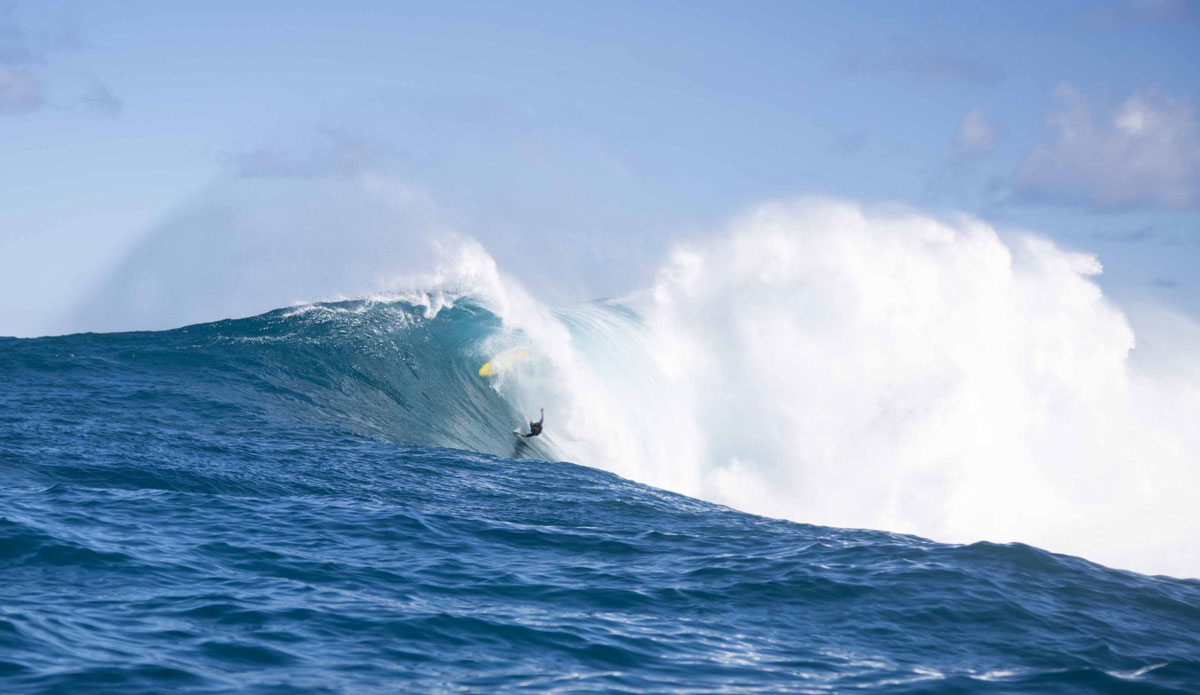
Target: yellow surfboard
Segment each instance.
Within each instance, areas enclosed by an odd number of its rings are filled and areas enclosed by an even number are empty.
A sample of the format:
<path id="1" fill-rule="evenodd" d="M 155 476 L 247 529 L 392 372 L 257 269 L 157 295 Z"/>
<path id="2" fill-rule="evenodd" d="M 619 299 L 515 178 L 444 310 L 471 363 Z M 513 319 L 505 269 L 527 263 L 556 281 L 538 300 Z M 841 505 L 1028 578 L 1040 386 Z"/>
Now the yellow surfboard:
<path id="1" fill-rule="evenodd" d="M 479 368 L 478 373 L 481 376 L 493 376 L 508 369 L 513 365 L 525 359 L 531 354 L 531 350 L 522 348 L 517 348 L 506 351 L 494 357 Z"/>

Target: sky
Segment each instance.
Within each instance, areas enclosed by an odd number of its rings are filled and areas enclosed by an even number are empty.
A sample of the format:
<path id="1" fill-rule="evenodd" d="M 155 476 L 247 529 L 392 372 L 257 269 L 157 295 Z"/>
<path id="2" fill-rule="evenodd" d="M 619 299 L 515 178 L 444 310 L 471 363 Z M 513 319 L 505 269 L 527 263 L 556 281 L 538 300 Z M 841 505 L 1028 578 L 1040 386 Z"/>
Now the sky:
<path id="1" fill-rule="evenodd" d="M 1003 230 L 1030 230 L 1101 260 L 1103 290 L 1118 302 L 1151 302 L 1197 319 L 1200 306 L 1200 3 L 1181 0 L 1021 3 L 903 2 L 605 2 L 0 2 L 0 335 L 27 336 L 87 329 L 161 328 L 120 317 L 89 321 L 105 288 L 156 247 L 178 255 L 178 264 L 223 262 L 173 238 L 225 243 L 271 226 L 263 244 L 325 250 L 337 239 L 369 248 L 385 233 L 417 235 L 448 227 L 477 238 L 537 295 L 553 302 L 620 294 L 645 283 L 675 240 L 705 235 L 757 202 L 815 195 L 975 216 Z"/>

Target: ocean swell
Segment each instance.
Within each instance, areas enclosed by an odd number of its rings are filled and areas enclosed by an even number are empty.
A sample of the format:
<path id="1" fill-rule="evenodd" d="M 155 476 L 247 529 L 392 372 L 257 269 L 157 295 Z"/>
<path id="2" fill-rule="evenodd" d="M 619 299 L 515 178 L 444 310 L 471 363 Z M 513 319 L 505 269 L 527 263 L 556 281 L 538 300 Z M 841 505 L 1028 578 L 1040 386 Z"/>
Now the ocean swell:
<path id="1" fill-rule="evenodd" d="M 1030 234 L 1004 233 L 967 216 L 938 219 L 907 210 L 871 209 L 839 201 L 803 200 L 757 208 L 715 236 L 677 246 L 651 287 L 616 300 L 549 307 L 528 289 L 537 279 L 508 277 L 478 244 L 462 239 L 438 246 L 440 260 L 424 272 L 388 278 L 389 293 L 363 300 L 300 305 L 249 319 L 204 324 L 164 333 L 152 354 L 171 354 L 189 378 L 212 378 L 212 390 L 245 384 L 248 404 L 399 443 L 450 447 L 507 456 L 528 454 L 575 461 L 660 487 L 762 514 L 805 522 L 906 532 L 950 542 L 1021 541 L 1130 569 L 1200 576 L 1200 513 L 1187 492 L 1200 486 L 1199 444 L 1187 425 L 1200 420 L 1200 377 L 1193 368 L 1200 350 L 1192 341 L 1156 346 L 1152 365 L 1134 360 L 1135 335 L 1121 309 L 1105 298 L 1095 282 L 1099 262 Z M 532 348 L 532 357 L 494 379 L 475 374 L 489 357 L 511 347 Z M 547 432 L 525 453 L 510 433 L 543 407 Z M 150 377 L 151 392 L 180 374 Z"/>

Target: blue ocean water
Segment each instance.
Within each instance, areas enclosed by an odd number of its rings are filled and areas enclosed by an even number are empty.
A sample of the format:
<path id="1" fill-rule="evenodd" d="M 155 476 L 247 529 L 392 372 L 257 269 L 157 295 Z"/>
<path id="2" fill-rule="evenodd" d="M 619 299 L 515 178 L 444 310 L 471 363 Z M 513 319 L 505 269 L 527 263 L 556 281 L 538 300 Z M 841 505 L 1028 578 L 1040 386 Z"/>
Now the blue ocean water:
<path id="1" fill-rule="evenodd" d="M 879 531 L 835 529 L 762 518 L 650 488 L 582 464 L 555 462 L 544 442 L 516 440 L 509 431 L 523 416 L 476 376 L 479 342 L 498 330 L 500 320 L 479 306 L 464 302 L 431 315 L 406 303 L 355 302 L 156 332 L 81 335 L 0 342 L 0 693 L 791 693 L 818 692 L 925 693 L 1200 693 L 1200 581 L 1138 575 L 1021 545 L 947 545 Z"/>

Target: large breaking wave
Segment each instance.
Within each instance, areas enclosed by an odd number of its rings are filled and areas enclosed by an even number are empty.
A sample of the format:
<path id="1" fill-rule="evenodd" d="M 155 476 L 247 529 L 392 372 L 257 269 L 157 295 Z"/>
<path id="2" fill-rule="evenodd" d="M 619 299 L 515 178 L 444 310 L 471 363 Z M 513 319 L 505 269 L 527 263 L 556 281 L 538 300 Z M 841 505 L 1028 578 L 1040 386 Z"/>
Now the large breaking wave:
<path id="1" fill-rule="evenodd" d="M 647 483 L 758 513 L 819 524 L 912 532 L 943 541 L 1020 541 L 1142 571 L 1200 576 L 1199 515 L 1188 494 L 1200 483 L 1198 448 L 1187 427 L 1200 419 L 1200 387 L 1194 343 L 1174 345 L 1172 368 L 1138 363 L 1130 322 L 1094 283 L 1098 262 L 1031 235 L 1004 235 L 973 218 L 939 220 L 908 211 L 869 211 L 848 203 L 812 200 L 760 207 L 720 235 L 676 248 L 650 288 L 613 301 L 548 307 L 536 299 L 536 278 L 507 278 L 478 243 L 463 242 L 437 267 L 386 296 L 348 302 L 302 305 L 257 317 L 169 332 L 180 348 L 214 350 L 234 374 L 249 368 L 286 409 L 399 443 L 454 447 L 508 456 L 523 454 L 509 431 L 544 406 L 547 433 L 529 453 L 603 468 Z M 517 346 L 533 348 L 533 357 L 490 382 L 474 372 L 491 354 Z"/>

